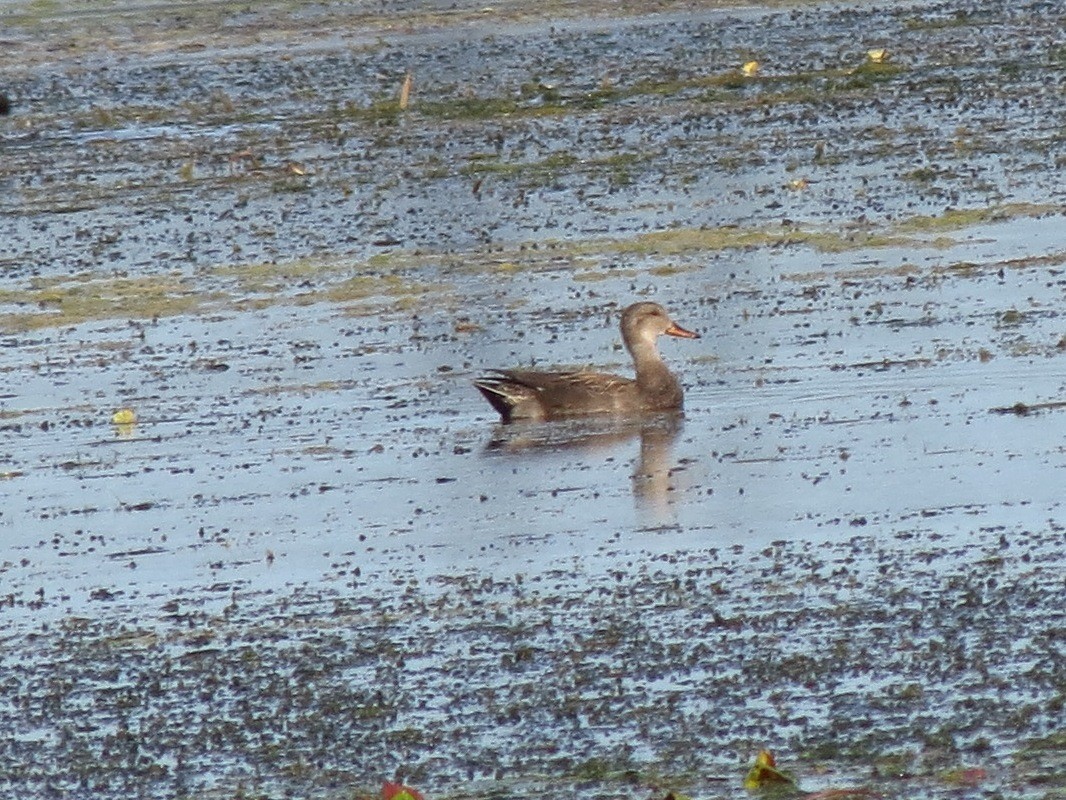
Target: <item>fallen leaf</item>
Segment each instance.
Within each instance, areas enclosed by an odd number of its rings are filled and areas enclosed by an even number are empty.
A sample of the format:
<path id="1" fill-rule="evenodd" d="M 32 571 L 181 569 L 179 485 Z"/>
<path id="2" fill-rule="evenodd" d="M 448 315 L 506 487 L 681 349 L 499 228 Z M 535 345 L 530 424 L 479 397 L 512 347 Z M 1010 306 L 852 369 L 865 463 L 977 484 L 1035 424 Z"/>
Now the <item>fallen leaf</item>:
<path id="1" fill-rule="evenodd" d="M 131 425 L 136 423 L 137 419 L 135 411 L 129 408 L 121 408 L 112 415 L 111 422 L 116 425 Z"/>
<path id="2" fill-rule="evenodd" d="M 776 786 L 786 785 L 796 788 L 796 783 L 794 779 L 776 768 L 776 762 L 771 752 L 767 750 L 761 750 L 757 756 L 755 763 L 749 771 L 743 784 L 746 789 L 753 790 Z"/>
<path id="3" fill-rule="evenodd" d="M 385 782 L 382 788 L 382 800 L 424 800 L 423 794 L 412 788 L 399 783 Z"/>

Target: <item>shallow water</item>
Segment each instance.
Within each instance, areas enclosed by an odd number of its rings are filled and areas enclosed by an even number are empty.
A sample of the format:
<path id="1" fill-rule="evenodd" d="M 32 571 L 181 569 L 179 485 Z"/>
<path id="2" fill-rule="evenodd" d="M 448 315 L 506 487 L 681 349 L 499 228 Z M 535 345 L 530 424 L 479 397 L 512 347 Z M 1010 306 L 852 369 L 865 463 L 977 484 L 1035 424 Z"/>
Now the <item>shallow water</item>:
<path id="1" fill-rule="evenodd" d="M 0 558 L 1 719 L 12 735 L 0 750 L 0 787 L 21 797 L 356 796 L 399 774 L 439 796 L 650 795 L 734 796 L 753 753 L 770 746 L 808 789 L 865 783 L 888 797 L 1049 797 L 1062 790 L 1063 393 L 1062 81 L 1058 10 L 1040 5 L 916 3 L 880 10 L 865 5 L 685 10 L 613 15 L 559 6 L 552 20 L 518 6 L 451 9 L 191 6 L 67 13 L 9 5 L 3 56 L 15 113 L 0 120 L 1 239 Z M 523 364 L 629 369 L 616 327 L 619 308 L 653 297 L 703 339 L 662 343 L 687 388 L 685 417 L 501 427 L 470 383 L 482 369 Z M 412 107 L 400 114 L 394 101 L 406 69 L 416 76 Z M 872 46 L 889 47 L 888 66 L 863 65 Z M 985 770 L 973 786 L 951 776 L 960 766 Z M 758 58 L 759 78 L 738 79 L 739 63 Z M 109 422 L 120 407 L 137 412 L 133 426 Z"/>

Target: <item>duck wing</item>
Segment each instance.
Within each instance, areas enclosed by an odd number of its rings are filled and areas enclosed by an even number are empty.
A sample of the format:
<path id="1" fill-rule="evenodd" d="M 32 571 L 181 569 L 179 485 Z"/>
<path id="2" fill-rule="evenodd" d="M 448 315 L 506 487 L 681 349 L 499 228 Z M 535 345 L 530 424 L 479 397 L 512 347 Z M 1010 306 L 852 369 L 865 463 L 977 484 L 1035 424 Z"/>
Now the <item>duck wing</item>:
<path id="1" fill-rule="evenodd" d="M 506 422 L 515 419 L 546 419 L 560 416 L 617 411 L 620 403 L 627 405 L 639 400 L 634 380 L 615 375 L 585 371 L 565 371 L 551 372 L 528 370 L 496 370 L 473 382 Z"/>

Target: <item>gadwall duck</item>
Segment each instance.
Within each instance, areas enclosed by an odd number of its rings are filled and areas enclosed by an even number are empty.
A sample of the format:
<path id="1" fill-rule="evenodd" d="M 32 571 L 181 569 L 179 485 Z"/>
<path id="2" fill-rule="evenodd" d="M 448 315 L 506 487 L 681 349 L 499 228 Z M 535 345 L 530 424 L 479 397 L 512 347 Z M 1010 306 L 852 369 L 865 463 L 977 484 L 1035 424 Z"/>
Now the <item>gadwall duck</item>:
<path id="1" fill-rule="evenodd" d="M 693 339 L 700 336 L 677 325 L 660 304 L 641 301 L 623 310 L 620 326 L 624 343 L 633 360 L 636 374 L 635 380 L 615 375 L 584 371 L 548 372 L 525 370 L 495 370 L 473 383 L 501 416 L 504 423 L 520 419 L 543 420 L 582 414 L 634 414 L 645 412 L 679 410 L 683 405 L 683 391 L 678 379 L 668 369 L 657 350 L 657 338 L 662 335 Z"/>

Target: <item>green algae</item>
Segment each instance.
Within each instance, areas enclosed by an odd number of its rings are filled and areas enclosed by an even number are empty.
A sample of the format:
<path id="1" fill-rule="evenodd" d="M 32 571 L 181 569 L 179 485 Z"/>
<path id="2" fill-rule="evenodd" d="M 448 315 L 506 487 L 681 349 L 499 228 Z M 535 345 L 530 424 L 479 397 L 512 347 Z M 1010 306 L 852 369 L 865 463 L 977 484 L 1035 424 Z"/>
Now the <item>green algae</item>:
<path id="1" fill-rule="evenodd" d="M 607 251 L 623 254 L 647 256 L 674 256 L 687 253 L 745 249 L 774 248 L 801 245 L 823 252 L 839 252 L 868 247 L 896 246 L 908 243 L 903 237 L 873 232 L 840 233 L 831 231 L 804 230 L 796 228 L 748 228 L 737 226 L 722 226 L 709 228 L 680 228 L 643 234 L 624 240 L 605 240 L 578 245 L 578 252 Z"/>
<path id="2" fill-rule="evenodd" d="M 632 239 L 617 242 L 612 249 L 625 253 L 672 255 L 694 251 L 707 251 L 804 245 L 821 252 L 843 252 L 855 249 L 901 246 L 930 243 L 916 238 L 917 234 L 960 230 L 979 224 L 1005 220 L 1020 216 L 1037 216 L 1056 209 L 1052 206 L 1031 204 L 1015 204 L 967 210 L 949 210 L 939 216 L 914 216 L 880 229 L 856 229 L 841 231 L 804 229 L 796 227 L 784 228 L 748 228 L 737 226 L 724 226 L 713 228 L 682 228 L 639 235 Z M 954 240 L 945 237 L 932 241 L 935 246 L 947 247 L 954 244 Z"/>
<path id="3" fill-rule="evenodd" d="M 427 118 L 442 120 L 481 120 L 510 116 L 552 116 L 599 110 L 608 106 L 653 98 L 689 98 L 705 104 L 756 103 L 763 106 L 787 103 L 824 103 L 828 97 L 837 94 L 868 90 L 904 74 L 907 68 L 893 62 L 878 63 L 867 61 L 856 67 L 842 66 L 823 69 L 748 76 L 735 69 L 685 77 L 651 77 L 642 79 L 629 86 L 603 86 L 590 90 L 581 87 L 547 86 L 535 81 L 522 84 L 516 94 L 501 96 L 462 96 L 433 101 L 421 101 L 411 105 L 411 111 Z M 402 113 L 397 100 L 387 99 L 363 108 L 349 108 L 350 116 L 373 119 L 395 117 Z"/>
<path id="4" fill-rule="evenodd" d="M 284 305 L 327 303 L 343 306 L 347 315 L 415 309 L 429 297 L 449 297 L 454 291 L 450 283 L 428 279 L 415 271 L 489 271 L 502 275 L 528 270 L 569 268 L 575 281 L 584 283 L 638 275 L 639 269 L 601 271 L 603 259 L 621 255 L 648 259 L 648 274 L 664 277 L 690 269 L 672 262 L 655 263 L 657 259 L 710 252 L 804 247 L 829 254 L 861 249 L 912 246 L 948 248 L 956 243 L 949 233 L 1021 217 L 1039 217 L 1062 210 L 1051 204 L 1017 203 L 969 209 L 947 209 L 942 215 L 916 215 L 881 226 L 847 227 L 838 230 L 785 226 L 750 227 L 735 225 L 696 228 L 684 227 L 638 234 L 633 237 L 559 241 L 505 251 L 474 251 L 459 261 L 448 255 L 394 251 L 378 254 L 360 262 L 320 259 L 224 265 L 197 271 L 194 275 L 170 274 L 137 277 L 80 275 L 29 281 L 25 287 L 0 290 L 0 307 L 8 309 L 0 324 L 0 332 L 26 331 L 112 319 L 144 320 L 222 310 L 246 312 Z M 566 167 L 573 157 L 565 154 L 543 160 L 528 168 L 545 172 Z M 620 154 L 597 163 L 611 168 L 634 163 L 634 154 Z M 976 270 L 975 265 L 957 263 L 938 268 L 959 273 Z M 913 264 L 895 268 L 900 276 L 914 271 Z M 793 276 L 794 280 L 814 280 L 814 275 Z"/>
<path id="5" fill-rule="evenodd" d="M 1053 204 L 1023 203 L 1013 203 L 986 207 L 967 209 L 947 208 L 942 215 L 928 216 L 914 216 L 901 220 L 894 225 L 895 231 L 902 234 L 956 231 L 983 224 L 998 222 L 1020 217 L 1037 217 L 1056 212 L 1062 212 L 1061 207 Z"/>
<path id="6" fill-rule="evenodd" d="M 269 262 L 223 265 L 204 271 L 204 277 L 208 279 L 216 278 L 231 279 L 236 285 L 239 292 L 247 294 L 270 294 L 281 293 L 304 285 L 308 282 L 321 280 L 335 274 L 345 266 L 338 262 L 327 262 L 322 260 L 298 259 L 282 263 Z"/>
<path id="7" fill-rule="evenodd" d="M 171 275 L 134 277 L 95 278 L 86 274 L 71 278 L 35 279 L 24 289 L 7 289 L 0 291 L 0 306 L 12 309 L 0 322 L 0 329 L 7 331 L 26 331 L 49 327 L 59 327 L 91 321 L 120 318 L 149 319 L 198 311 L 221 299 L 218 293 L 200 291 L 187 279 Z"/>
<path id="8" fill-rule="evenodd" d="M 283 305 L 305 305 L 322 302 L 341 304 L 359 303 L 361 312 L 367 313 L 407 308 L 431 292 L 446 293 L 451 287 L 431 284 L 401 273 L 377 271 L 386 259 L 376 258 L 361 263 L 297 260 L 292 262 L 227 265 L 199 271 L 193 276 L 174 275 L 97 277 L 86 273 L 71 277 L 31 280 L 24 287 L 0 290 L 0 308 L 7 311 L 0 320 L 0 331 L 11 333 L 70 326 L 95 321 L 120 319 L 147 320 L 180 315 L 225 311 L 246 312 Z"/>
<path id="9" fill-rule="evenodd" d="M 782 104 L 820 104 L 832 96 L 867 91 L 906 73 L 906 68 L 894 62 L 866 61 L 857 66 L 841 66 L 821 69 L 747 76 L 734 68 L 684 77 L 668 76 L 643 78 L 630 85 L 602 85 L 594 89 L 548 85 L 535 80 L 524 82 L 515 89 L 499 95 L 475 95 L 459 94 L 434 100 L 416 99 L 405 109 L 392 93 L 364 105 L 349 102 L 339 112 L 339 117 L 368 123 L 397 122 L 404 114 L 439 121 L 479 121 L 509 117 L 545 117 L 597 111 L 611 106 L 656 98 L 688 99 L 703 104 L 756 104 L 763 106 Z"/>
<path id="10" fill-rule="evenodd" d="M 412 296 L 420 297 L 432 291 L 429 285 L 398 274 L 377 275 L 373 274 L 357 274 L 327 288 L 320 295 L 321 299 L 336 303 L 350 303 L 356 301 L 363 301 L 373 298 L 384 297 L 399 301 Z"/>

